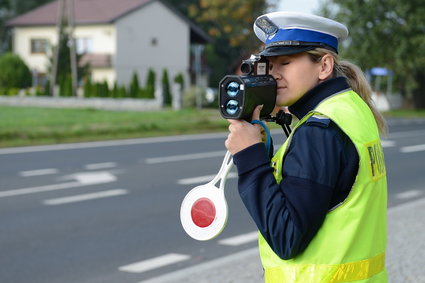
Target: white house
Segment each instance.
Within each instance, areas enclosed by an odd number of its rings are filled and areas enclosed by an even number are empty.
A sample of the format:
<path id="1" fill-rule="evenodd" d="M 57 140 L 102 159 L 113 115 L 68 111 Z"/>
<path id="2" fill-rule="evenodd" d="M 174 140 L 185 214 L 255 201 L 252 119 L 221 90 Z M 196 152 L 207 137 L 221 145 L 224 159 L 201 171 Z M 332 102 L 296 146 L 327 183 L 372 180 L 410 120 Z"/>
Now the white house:
<path id="1" fill-rule="evenodd" d="M 144 84 L 149 68 L 153 69 L 159 78 L 165 68 L 172 80 L 178 73 L 182 73 L 188 83 L 191 66 L 191 46 L 195 44 L 206 44 L 210 39 L 204 32 L 166 2 L 159 0 L 65 0 L 73 1 L 75 25 L 74 33 L 77 53 L 83 54 L 82 61 L 91 63 L 91 76 L 93 81 L 107 81 L 111 86 L 115 81 L 119 84 L 128 84 L 134 72 L 138 74 L 140 82 Z M 38 76 L 41 81 L 48 76 L 52 46 L 57 45 L 58 40 L 57 21 L 60 1 L 56 0 L 8 21 L 7 25 L 13 28 L 13 52 L 19 55 Z"/>

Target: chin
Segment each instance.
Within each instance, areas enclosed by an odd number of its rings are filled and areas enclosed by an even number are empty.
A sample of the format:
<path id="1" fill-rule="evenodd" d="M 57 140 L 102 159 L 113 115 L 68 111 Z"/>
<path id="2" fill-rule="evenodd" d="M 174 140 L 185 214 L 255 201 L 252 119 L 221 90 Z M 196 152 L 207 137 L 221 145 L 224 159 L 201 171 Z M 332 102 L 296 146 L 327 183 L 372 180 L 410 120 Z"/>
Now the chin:
<path id="1" fill-rule="evenodd" d="M 293 104 L 291 103 L 292 104 L 288 104 L 291 102 L 287 99 L 277 97 L 276 102 L 276 106 L 281 107 L 289 106 Z"/>

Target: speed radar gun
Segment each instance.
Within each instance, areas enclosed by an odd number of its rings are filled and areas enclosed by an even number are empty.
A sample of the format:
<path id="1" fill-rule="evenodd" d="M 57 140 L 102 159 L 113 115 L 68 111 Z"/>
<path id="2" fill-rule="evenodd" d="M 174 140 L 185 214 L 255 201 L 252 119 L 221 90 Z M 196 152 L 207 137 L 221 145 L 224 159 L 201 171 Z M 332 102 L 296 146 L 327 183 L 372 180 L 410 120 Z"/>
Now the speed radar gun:
<path id="1" fill-rule="evenodd" d="M 277 84 L 274 78 L 268 74 L 269 66 L 268 60 L 264 57 L 259 55 L 252 55 L 249 59 L 242 62 L 241 66 L 242 76 L 230 75 L 225 76 L 219 83 L 219 98 L 220 112 L 223 118 L 230 119 L 243 119 L 249 121 L 256 106 L 263 105 L 263 108 L 260 114 L 260 118 L 267 118 L 275 106 Z"/>
<path id="2" fill-rule="evenodd" d="M 266 148 L 270 149 L 270 134 L 265 124 L 259 120 L 251 121 L 252 114 L 256 106 L 263 105 L 260 115 L 260 119 L 271 121 L 281 124 L 287 134 L 283 123 L 290 124 L 290 114 L 286 115 L 283 111 L 279 112 L 276 117 L 271 117 L 270 113 L 272 112 L 275 106 L 277 84 L 273 77 L 268 74 L 269 67 L 267 58 L 257 55 L 252 55 L 248 60 L 244 60 L 241 66 L 242 76 L 228 75 L 221 80 L 219 87 L 219 98 L 220 112 L 223 118 L 228 119 L 243 119 L 262 126 L 267 134 Z M 227 177 L 233 165 L 231 153 L 227 151 L 218 174 L 211 181 L 206 184 L 198 186 L 189 191 L 182 203 L 180 213 L 180 217 L 182 225 L 186 233 L 191 237 L 197 240 L 204 241 L 212 239 L 221 233 L 227 223 L 228 213 L 227 203 L 225 198 L 224 189 Z"/>
<path id="3" fill-rule="evenodd" d="M 242 61 L 241 68 L 242 76 L 230 75 L 225 76 L 219 83 L 219 106 L 222 117 L 226 119 L 242 119 L 250 121 L 255 107 L 259 105 L 263 105 L 260 115 L 260 120 L 265 120 L 269 122 L 274 122 L 280 125 L 288 137 L 292 129 L 289 127 L 292 121 L 292 116 L 282 110 L 278 111 L 275 116 L 270 116 L 275 107 L 276 99 L 277 82 L 269 73 L 269 62 L 266 57 L 259 55 L 251 55 L 250 59 Z"/>

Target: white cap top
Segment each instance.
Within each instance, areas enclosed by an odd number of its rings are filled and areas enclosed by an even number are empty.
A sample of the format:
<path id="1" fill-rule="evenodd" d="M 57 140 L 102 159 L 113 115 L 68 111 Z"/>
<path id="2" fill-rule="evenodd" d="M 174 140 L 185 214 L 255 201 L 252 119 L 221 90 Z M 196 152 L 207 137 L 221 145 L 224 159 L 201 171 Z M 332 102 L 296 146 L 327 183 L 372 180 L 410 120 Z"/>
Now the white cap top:
<path id="1" fill-rule="evenodd" d="M 338 43 L 348 37 L 348 30 L 345 25 L 330 19 L 314 15 L 296 12 L 273 12 L 258 17 L 254 23 L 254 32 L 259 39 L 267 45 L 262 55 L 267 56 L 272 56 L 293 54 L 313 49 L 317 47 L 324 47 L 338 52 Z"/>

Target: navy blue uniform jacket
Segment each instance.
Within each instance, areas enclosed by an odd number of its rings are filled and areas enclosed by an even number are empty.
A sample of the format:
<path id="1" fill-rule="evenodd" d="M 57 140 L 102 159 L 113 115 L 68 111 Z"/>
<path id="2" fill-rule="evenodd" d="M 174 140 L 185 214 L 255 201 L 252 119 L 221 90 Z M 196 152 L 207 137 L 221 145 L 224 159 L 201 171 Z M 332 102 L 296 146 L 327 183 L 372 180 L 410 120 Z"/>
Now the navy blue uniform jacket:
<path id="1" fill-rule="evenodd" d="M 270 157 L 266 151 L 264 143 L 258 143 L 243 150 L 234 155 L 234 162 L 237 168 L 239 177 L 238 182 L 239 193 L 242 200 L 262 235 L 277 255 L 283 259 L 290 259 L 301 253 L 308 245 L 322 224 L 328 211 L 337 206 L 347 197 L 357 175 L 359 158 L 355 147 L 349 138 L 340 130 L 338 126 L 328 119 L 317 119 L 310 117 L 306 123 L 300 126 L 294 134 L 283 163 L 283 178 L 280 184 L 276 183 L 270 163 Z M 345 78 L 339 77 L 324 82 L 318 85 L 305 94 L 302 98 L 289 108 L 291 113 L 300 119 L 317 106 L 322 101 L 333 94 L 350 89 Z"/>

